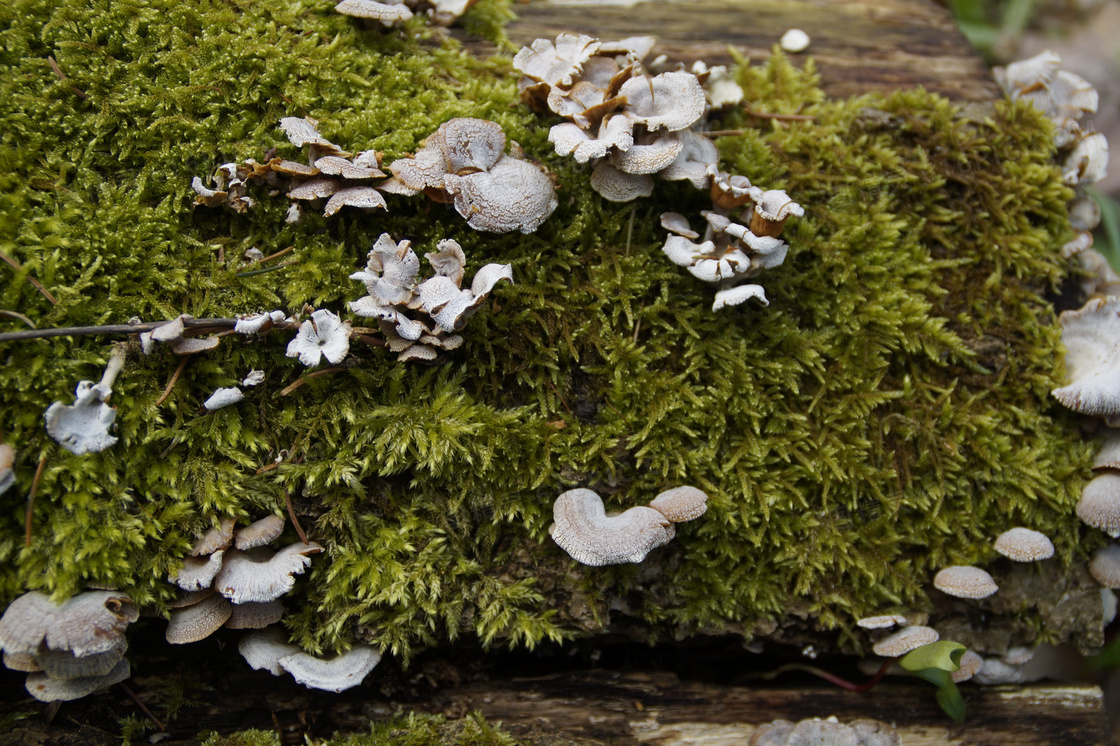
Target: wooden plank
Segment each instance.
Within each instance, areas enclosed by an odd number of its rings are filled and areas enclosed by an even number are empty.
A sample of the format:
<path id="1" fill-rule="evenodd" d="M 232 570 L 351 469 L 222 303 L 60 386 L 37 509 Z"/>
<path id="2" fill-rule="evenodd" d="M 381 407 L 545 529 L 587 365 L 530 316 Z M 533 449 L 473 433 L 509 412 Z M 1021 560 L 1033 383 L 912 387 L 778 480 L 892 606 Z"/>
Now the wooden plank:
<path id="1" fill-rule="evenodd" d="M 878 0 L 874 2 L 851 2 L 844 0 L 670 0 L 625 4 L 563 0 L 537 0 L 516 6 L 519 18 L 506 29 L 516 45 L 524 45 L 539 37 L 552 39 L 562 31 L 580 32 L 607 40 L 636 35 L 654 35 L 660 40 L 654 54 L 666 54 L 672 62 L 690 63 L 701 58 L 710 65 L 730 63 L 729 45 L 755 60 L 767 57 L 785 30 L 801 27 L 813 40 L 806 53 L 792 56 L 801 64 L 808 54 L 815 58 L 825 91 L 836 98 L 919 85 L 958 101 L 986 101 L 1002 96 L 981 58 L 968 44 L 945 8 L 929 0 Z"/>

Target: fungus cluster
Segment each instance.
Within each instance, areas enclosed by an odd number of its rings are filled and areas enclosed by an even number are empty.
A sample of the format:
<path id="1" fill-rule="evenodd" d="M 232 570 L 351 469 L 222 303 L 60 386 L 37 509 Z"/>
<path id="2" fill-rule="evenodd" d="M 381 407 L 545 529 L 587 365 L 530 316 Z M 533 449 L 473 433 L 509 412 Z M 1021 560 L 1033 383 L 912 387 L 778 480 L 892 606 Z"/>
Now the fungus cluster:
<path id="1" fill-rule="evenodd" d="M 751 736 L 747 746 L 817 746 L 821 744 L 843 744 L 847 746 L 897 746 L 902 743 L 899 734 L 890 724 L 872 719 L 858 719 L 848 724 L 840 723 L 834 716 L 826 719 L 814 718 L 795 722 L 779 719 L 760 725 Z"/>
<path id="2" fill-rule="evenodd" d="M 369 646 L 358 645 L 331 659 L 321 659 L 305 653 L 298 646 L 288 643 L 280 630 L 273 627 L 252 632 L 243 637 L 238 646 L 239 653 L 254 670 L 266 670 L 276 677 L 288 672 L 303 686 L 337 693 L 358 686 L 381 659 L 381 652 Z"/>
<path id="3" fill-rule="evenodd" d="M 356 315 L 377 319 L 381 330 L 388 340 L 389 350 L 398 354 L 398 360 L 434 360 L 442 351 L 456 349 L 464 340 L 457 333 L 480 306 L 499 280 L 513 281 L 510 265 L 487 264 L 477 272 L 469 288 L 461 288 L 467 260 L 459 244 L 451 239 L 439 241 L 437 252 L 424 254 L 435 274 L 419 283 L 419 260 L 407 241 L 395 242 L 387 233 L 381 235 L 368 254 L 366 268 L 351 275 L 351 279 L 363 282 L 369 294 L 349 304 Z"/>
<path id="4" fill-rule="evenodd" d="M 281 119 L 280 126 L 294 146 L 308 148 L 307 164 L 275 158 L 262 164 L 251 158 L 242 164 L 228 163 L 219 167 L 215 176 L 216 190 L 207 189 L 197 176 L 191 184 L 198 196 L 195 203 L 210 206 L 229 205 L 242 212 L 252 206 L 252 199 L 244 194 L 246 183 L 266 184 L 276 191 L 285 190 L 292 203 L 287 222 L 298 222 L 302 217 L 304 203 L 319 205 L 326 199 L 323 215 L 328 218 L 347 206 L 364 210 L 389 209 L 382 192 L 409 196 L 422 193 L 436 201 L 452 204 L 473 229 L 502 233 L 511 231 L 532 232 L 549 216 L 558 204 L 554 187 L 541 166 L 528 160 L 520 146 L 513 141 L 506 154 L 506 137 L 500 126 L 487 120 L 464 118 L 449 120 L 423 142 L 416 154 L 399 159 L 388 166 L 393 176 L 375 185 L 371 181 L 388 176 L 380 170 L 382 153 L 369 150 L 352 155 L 319 134 L 315 120 L 289 117 Z"/>
<path id="5" fill-rule="evenodd" d="M 375 21 L 387 27 L 394 26 L 412 18 L 415 10 L 425 13 L 435 25 L 449 26 L 479 0 L 343 0 L 334 7 L 336 12 L 364 20 Z"/>
<path id="6" fill-rule="evenodd" d="M 224 518 L 198 540 L 180 569 L 168 578 L 186 593 L 173 603 L 165 639 L 172 644 L 186 644 L 204 639 L 223 626 L 234 629 L 261 629 L 280 620 L 284 610 L 279 599 L 293 588 L 296 575 L 302 574 L 311 564 L 311 555 L 323 551 L 317 543 L 295 543 L 274 553 L 265 546 L 281 535 L 285 521 L 277 515 L 271 515 L 236 531 L 234 518 Z"/>
<path id="7" fill-rule="evenodd" d="M 79 594 L 60 604 L 54 604 L 47 595 L 34 591 L 18 598 L 10 604 L 0 619 L 0 642 L 4 665 L 10 669 L 29 673 L 25 685 L 30 695 L 43 702 L 66 701 L 77 699 L 125 680 L 130 676 L 129 662 L 123 657 L 128 645 L 124 633 L 128 625 L 138 618 L 137 608 L 128 597 L 114 591 L 92 591 Z"/>
<path id="8" fill-rule="evenodd" d="M 601 499 L 593 490 L 579 488 L 562 493 L 554 502 L 554 522 L 548 531 L 558 546 L 580 563 L 591 566 L 641 562 L 650 551 L 671 541 L 675 535 L 675 523 L 689 521 L 702 515 L 707 509 L 707 495 L 702 491 L 690 486 L 682 486 L 661 493 L 647 506 L 635 506 L 619 514 L 607 514 Z"/>

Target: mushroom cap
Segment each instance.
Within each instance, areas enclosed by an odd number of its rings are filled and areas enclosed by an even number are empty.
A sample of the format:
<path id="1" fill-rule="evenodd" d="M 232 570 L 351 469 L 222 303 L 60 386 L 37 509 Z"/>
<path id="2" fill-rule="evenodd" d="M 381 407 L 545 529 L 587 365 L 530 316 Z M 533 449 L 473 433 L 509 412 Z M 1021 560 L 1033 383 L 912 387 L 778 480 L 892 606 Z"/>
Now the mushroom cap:
<path id="1" fill-rule="evenodd" d="M 203 407 L 208 411 L 213 411 L 234 404 L 243 400 L 245 396 L 239 387 L 224 387 L 216 389 L 212 395 L 203 403 Z"/>
<path id="2" fill-rule="evenodd" d="M 322 660 L 301 652 L 278 659 L 279 666 L 290 673 L 296 681 L 306 687 L 327 691 L 340 692 L 354 687 L 360 684 L 368 674 L 381 660 L 380 652 L 369 646 L 360 645 L 330 660 Z"/>
<path id="3" fill-rule="evenodd" d="M 284 605 L 278 600 L 262 602 L 251 602 L 240 604 L 232 604 L 232 613 L 225 622 L 224 626 L 231 629 L 262 629 L 277 623 L 282 619 L 284 612 Z"/>
<path id="4" fill-rule="evenodd" d="M 646 76 L 631 78 L 622 85 L 619 93 L 627 99 L 626 113 L 651 131 L 664 128 L 670 131 L 682 130 L 690 126 L 703 116 L 706 104 L 704 92 L 696 76 L 687 72 L 666 72 L 651 78 Z"/>
<path id="5" fill-rule="evenodd" d="M 280 120 L 279 125 L 292 144 L 298 147 L 310 144 L 334 146 L 317 131 L 317 122 L 305 118 L 293 117 L 285 117 Z"/>
<path id="6" fill-rule="evenodd" d="M 302 574 L 312 563 L 309 555 L 323 551 L 322 547 L 313 542 L 308 544 L 296 543 L 272 554 L 260 548 L 246 552 L 235 550 L 228 552 L 222 568 L 215 579 L 214 585 L 218 592 L 236 604 L 276 600 L 294 587 L 295 575 Z"/>
<path id="7" fill-rule="evenodd" d="M 415 289 L 415 280 L 419 271 L 419 259 L 410 247 L 410 241 L 395 242 L 388 233 L 382 233 L 367 255 L 366 268 L 350 275 L 350 279 L 362 281 L 375 304 L 383 306 L 409 302 Z"/>
<path id="8" fill-rule="evenodd" d="M 366 180 L 386 175 L 378 169 L 356 164 L 349 160 L 336 155 L 327 155 L 315 160 L 314 168 L 326 175 L 337 176 L 349 180 Z"/>
<path id="9" fill-rule="evenodd" d="M 635 507 L 615 516 L 607 516 L 601 499 L 594 491 L 580 488 L 563 492 L 554 503 L 554 523 L 550 530 L 551 537 L 562 549 L 579 562 L 591 566 L 599 566 L 632 562 L 641 562 L 650 551 L 669 542 L 675 534 L 673 523 L 655 509 L 643 506 Z"/>
<path id="10" fill-rule="evenodd" d="M 933 581 L 934 587 L 945 593 L 959 598 L 974 599 L 980 599 L 988 597 L 997 592 L 998 587 L 989 573 L 979 568 L 972 566 L 952 566 L 940 570 L 935 576 Z"/>
<path id="11" fill-rule="evenodd" d="M 287 194 L 289 199 L 298 200 L 309 200 L 329 197 L 339 191 L 343 187 L 337 179 L 321 176 L 310 179 L 292 188 Z"/>
<path id="12" fill-rule="evenodd" d="M 554 42 L 541 38 L 534 40 L 529 47 L 523 47 L 514 57 L 513 66 L 524 74 L 529 81 L 567 88 L 571 87 L 582 70 L 583 63 L 590 59 L 599 49 L 601 42 L 589 36 L 565 32 L 558 35 Z M 519 83 L 519 88 L 523 91 L 528 88 L 528 84 Z"/>
<path id="13" fill-rule="evenodd" d="M 35 656 L 29 653 L 9 653 L 5 652 L 2 656 L 3 665 L 10 670 L 28 673 L 32 673 L 42 671 L 42 667 L 37 662 Z"/>
<path id="14" fill-rule="evenodd" d="M 42 643 L 50 650 L 68 650 L 80 657 L 106 652 L 114 648 L 129 623 L 138 619 L 138 611 L 129 598 L 113 591 L 93 591 L 80 594 L 59 605 L 54 604 L 49 597 L 34 590 L 18 598 L 10 604 L 0 619 L 0 649 L 8 653 L 37 653 Z"/>
<path id="15" fill-rule="evenodd" d="M 658 511 L 673 523 L 678 523 L 692 520 L 704 514 L 707 509 L 707 494 L 692 486 L 681 486 L 660 493 L 648 506 Z"/>
<path id="16" fill-rule="evenodd" d="M 505 155 L 506 137 L 500 125 L 488 120 L 472 118 L 456 118 L 443 123 L 432 137 L 440 147 L 447 164 L 447 173 L 458 173 L 465 170 L 472 171 L 488 171 Z"/>
<path id="17" fill-rule="evenodd" d="M 972 681 L 978 684 L 987 685 L 1010 684 L 1023 683 L 1025 679 L 1022 665 L 1010 665 L 996 658 L 986 658 L 979 671 L 973 674 Z"/>
<path id="18" fill-rule="evenodd" d="M 1095 550 L 1088 564 L 1089 572 L 1098 583 L 1105 588 L 1114 589 L 1120 588 L 1120 545 L 1113 543 Z"/>
<path id="19" fill-rule="evenodd" d="M 950 673 L 952 679 L 954 683 L 961 683 L 969 680 L 974 676 L 982 669 L 984 662 L 983 657 L 971 650 L 966 650 L 961 657 L 959 664 L 959 669 Z"/>
<path id="20" fill-rule="evenodd" d="M 384 2 L 378 2 L 374 0 L 343 0 L 334 7 L 336 12 L 353 17 L 380 21 L 383 25 L 388 26 L 411 19 L 413 15 L 412 11 L 399 0 L 388 0 Z"/>
<path id="21" fill-rule="evenodd" d="M 323 308 L 313 312 L 312 317 L 301 324 L 298 334 L 288 345 L 286 351 L 286 357 L 297 357 L 303 365 L 311 367 L 319 364 L 324 357 L 332 364 L 340 363 L 348 354 L 351 328 L 349 322 L 342 321 L 338 315 Z"/>
<path id="22" fill-rule="evenodd" d="M 627 202 L 639 197 L 646 197 L 652 194 L 653 188 L 653 179 L 648 175 L 640 175 L 630 174 L 614 167 L 607 161 L 603 161 L 594 168 L 590 176 L 590 184 L 595 191 L 608 201 L 619 202 Z"/>
<path id="23" fill-rule="evenodd" d="M 104 675 L 70 679 L 57 679 L 48 677 L 46 673 L 33 673 L 28 675 L 25 685 L 26 690 L 36 699 L 43 702 L 70 701 L 82 698 L 97 691 L 128 679 L 131 674 L 128 659 L 121 659 L 111 671 Z"/>
<path id="24" fill-rule="evenodd" d="M 811 41 L 809 35 L 801 29 L 789 29 L 784 33 L 779 42 L 779 44 L 784 51 L 791 53 L 798 53 L 807 49 Z"/>
<path id="25" fill-rule="evenodd" d="M 448 175 L 443 178 L 444 189 L 453 196 L 454 207 L 473 229 L 500 233 L 517 230 L 523 233 L 531 233 L 549 217 L 558 204 L 555 190 L 548 176 L 534 164 L 509 156 L 503 156 L 490 170 L 472 173 L 465 176 Z"/>
<path id="26" fill-rule="evenodd" d="M 750 299 L 759 299 L 765 307 L 768 303 L 763 286 L 755 284 L 745 284 L 723 290 L 717 291 L 712 308 L 715 312 L 726 306 L 732 306 L 739 305 Z"/>
<path id="27" fill-rule="evenodd" d="M 123 636 L 114 639 L 114 647 L 104 652 L 79 657 L 67 650 L 41 650 L 34 656 L 41 670 L 54 679 L 67 679 L 102 676 L 112 671 L 123 657 L 128 647 L 127 641 Z"/>
<path id="28" fill-rule="evenodd" d="M 1054 548 L 1052 542 L 1042 533 L 1022 527 L 1016 527 L 1002 533 L 993 544 L 993 548 L 1003 556 L 1017 562 L 1030 562 L 1051 558 L 1054 554 Z"/>
<path id="29" fill-rule="evenodd" d="M 177 354 L 182 355 L 188 355 L 201 353 L 216 348 L 220 343 L 220 338 L 216 336 L 210 336 L 208 337 L 194 337 L 177 340 L 172 343 L 172 351 Z"/>
<path id="30" fill-rule="evenodd" d="M 53 402 L 46 411 L 44 416 L 46 428 L 51 437 L 68 450 L 77 455 L 105 450 L 117 442 L 117 438 L 109 434 L 109 429 L 115 420 L 116 410 L 106 403 L 112 391 L 108 386 L 90 381 L 80 381 L 75 390 L 75 404 L 66 406 L 59 402 Z"/>
<path id="31" fill-rule="evenodd" d="M 13 468 L 15 457 L 15 451 L 13 447 L 7 444 L 0 444 L 0 495 L 9 489 L 14 483 L 15 479 Z"/>
<path id="32" fill-rule="evenodd" d="M 1108 143 L 1103 134 L 1099 133 L 1093 133 L 1083 137 L 1077 144 L 1067 157 L 1063 166 L 1063 177 L 1067 184 L 1071 185 L 1084 184 L 1092 184 L 1102 180 L 1107 174 L 1109 155 Z"/>
<path id="33" fill-rule="evenodd" d="M 613 151 L 608 155 L 612 165 L 621 170 L 633 174 L 654 174 L 669 166 L 681 152 L 683 145 L 678 137 L 671 133 L 661 134 L 650 133 L 639 136 L 627 149 Z"/>
<path id="34" fill-rule="evenodd" d="M 387 204 L 384 198 L 378 190 L 369 186 L 353 186 L 341 189 L 331 196 L 324 209 L 324 216 L 328 217 L 336 213 L 344 206 L 349 206 L 367 210 L 379 208 L 387 209 Z"/>
<path id="35" fill-rule="evenodd" d="M 799 204 L 792 200 L 784 190 L 764 190 L 752 186 L 749 191 L 752 199 L 755 203 L 755 213 L 767 221 L 775 222 L 785 220 L 791 215 L 802 217 L 805 211 Z"/>
<path id="36" fill-rule="evenodd" d="M 239 642 L 238 647 L 239 652 L 253 670 L 267 670 L 275 676 L 280 676 L 283 672 L 279 665 L 279 659 L 302 652 L 298 646 L 288 643 L 286 635 L 279 628 L 271 627 L 246 634 Z"/>
<path id="37" fill-rule="evenodd" d="M 682 148 L 676 159 L 658 174 L 660 178 L 667 180 L 687 180 L 697 189 L 708 189 L 712 178 L 710 167 L 717 166 L 719 159 L 718 148 L 709 138 L 688 128 L 676 134 L 682 144 Z"/>
<path id="38" fill-rule="evenodd" d="M 1082 414 L 1106 416 L 1120 414 L 1120 297 L 1089 300 L 1080 310 L 1063 312 L 1059 318 L 1062 328 L 1061 340 L 1067 351 L 1065 361 L 1070 384 L 1052 391 L 1053 395 L 1065 406 Z"/>
<path id="39" fill-rule="evenodd" d="M 455 241 L 451 239 L 440 240 L 436 252 L 424 254 L 426 258 L 434 271 L 439 275 L 448 278 L 456 287 L 460 287 L 464 274 L 466 258 L 461 246 Z"/>
<path id="40" fill-rule="evenodd" d="M 889 628 L 898 625 L 905 625 L 907 621 L 906 617 L 896 614 L 890 614 L 861 618 L 856 622 L 857 626 L 866 629 L 880 629 Z"/>
<path id="41" fill-rule="evenodd" d="M 234 517 L 226 516 L 220 519 L 218 525 L 211 528 L 199 539 L 191 550 L 190 555 L 196 557 L 209 554 L 229 547 L 232 543 L 233 531 L 236 521 Z"/>
<path id="42" fill-rule="evenodd" d="M 1091 480 L 1085 487 L 1076 509 L 1078 515 L 1085 524 L 1104 531 L 1114 538 L 1120 537 L 1120 473 L 1112 472 L 1105 472 Z"/>
<path id="43" fill-rule="evenodd" d="M 884 657 L 899 657 L 921 646 L 935 642 L 939 639 L 939 633 L 930 627 L 915 625 L 905 628 L 877 642 L 872 649 L 875 654 Z"/>
<path id="44" fill-rule="evenodd" d="M 186 557 L 182 567 L 175 573 L 169 576 L 168 580 L 188 592 L 198 591 L 208 588 L 221 568 L 224 550 L 219 550 L 210 554 L 197 557 Z"/>
<path id="45" fill-rule="evenodd" d="M 1120 470 L 1120 431 L 1110 428 L 1106 434 L 1103 443 L 1094 460 L 1093 469 L 1111 469 Z"/>
<path id="46" fill-rule="evenodd" d="M 232 611 L 231 604 L 223 596 L 214 594 L 191 606 L 172 610 L 165 636 L 168 643 L 175 644 L 186 644 L 205 639 L 218 629 L 230 618 Z"/>
<path id="47" fill-rule="evenodd" d="M 285 524 L 285 519 L 279 515 L 271 514 L 237 531 L 235 538 L 235 545 L 236 549 L 243 551 L 256 547 L 265 545 L 278 538 L 283 531 Z"/>

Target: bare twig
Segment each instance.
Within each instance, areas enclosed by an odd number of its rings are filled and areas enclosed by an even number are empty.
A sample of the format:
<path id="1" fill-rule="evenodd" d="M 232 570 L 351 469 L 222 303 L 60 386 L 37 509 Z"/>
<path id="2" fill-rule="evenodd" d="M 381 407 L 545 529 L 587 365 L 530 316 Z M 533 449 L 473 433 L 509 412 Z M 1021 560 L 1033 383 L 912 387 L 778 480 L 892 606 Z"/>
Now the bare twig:
<path id="1" fill-rule="evenodd" d="M 288 491 L 286 488 L 284 491 L 285 502 L 289 517 L 301 540 L 305 545 L 309 543 L 307 536 L 299 522 L 294 511 L 293 505 Z"/>
<path id="2" fill-rule="evenodd" d="M 280 391 L 279 395 L 283 397 L 297 389 L 309 380 L 325 375 L 331 374 L 344 371 L 345 367 L 334 367 L 327 368 L 310 373 L 298 379 L 287 387 Z"/>
<path id="3" fill-rule="evenodd" d="M 27 280 L 48 300 L 54 305 L 58 305 L 58 300 L 36 279 L 28 274 Z M 0 251 L 0 258 L 16 270 L 21 272 L 23 267 L 15 260 Z"/>
<path id="4" fill-rule="evenodd" d="M 145 715 L 161 731 L 167 731 L 166 727 L 147 707 L 139 698 L 124 682 L 120 682 L 119 685 Z"/>
<path id="5" fill-rule="evenodd" d="M 170 395 L 191 357 L 190 355 L 183 355 L 180 359 L 179 363 L 164 391 L 156 401 L 154 406 L 160 406 Z"/>
<path id="6" fill-rule="evenodd" d="M 120 324 L 39 329 L 0 334 L 0 342 L 25 340 L 63 336 L 131 335 L 151 331 L 167 323 L 167 320 L 134 324 Z M 234 318 L 215 318 L 213 319 L 183 319 L 184 327 L 192 329 L 232 329 L 238 320 Z M 0 258 L 4 258 L 1 253 Z"/>
<path id="7" fill-rule="evenodd" d="M 299 260 L 292 260 L 274 266 L 260 269 L 238 272 L 234 275 L 237 277 L 248 277 L 270 272 L 294 265 L 299 263 Z"/>
<path id="8" fill-rule="evenodd" d="M 33 506 L 38 487 L 40 483 L 47 459 L 44 455 L 41 458 L 34 476 L 28 498 L 25 523 L 25 547 L 31 547 Z"/>
<path id="9" fill-rule="evenodd" d="M 280 257 L 290 252 L 294 249 L 294 245 L 293 245 L 272 254 L 261 259 L 259 263 L 263 264 L 264 263 Z"/>

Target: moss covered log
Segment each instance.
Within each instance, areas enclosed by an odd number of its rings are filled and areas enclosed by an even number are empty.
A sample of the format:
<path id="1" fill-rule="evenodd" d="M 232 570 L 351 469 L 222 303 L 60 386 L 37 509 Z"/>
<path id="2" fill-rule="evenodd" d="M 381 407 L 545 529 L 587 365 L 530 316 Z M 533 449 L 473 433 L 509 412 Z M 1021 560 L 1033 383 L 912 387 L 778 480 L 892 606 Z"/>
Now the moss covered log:
<path id="1" fill-rule="evenodd" d="M 97 379 L 110 351 L 107 340 L 68 337 L 0 346 L 0 429 L 18 453 L 16 486 L 1 499 L 0 599 L 38 588 L 64 598 L 90 583 L 118 585 L 142 605 L 163 609 L 175 590 L 166 580 L 201 533 L 226 515 L 246 522 L 282 510 L 288 492 L 310 536 L 327 549 L 288 599 L 287 629 L 304 649 L 323 654 L 362 640 L 402 657 L 466 634 L 486 644 L 524 646 L 598 632 L 623 619 L 652 639 L 704 632 L 767 638 L 791 623 L 850 646 L 858 617 L 898 609 L 932 611 L 930 579 L 944 565 L 994 562 L 991 538 L 1018 524 L 1050 536 L 1062 567 L 1075 576 L 1099 538 L 1082 529 L 1073 511 L 1091 459 L 1072 422 L 1048 398 L 1063 376 L 1052 299 L 1068 276 L 1058 248 L 1071 236 L 1047 121 L 1028 106 L 1005 103 L 963 110 L 921 89 L 839 101 L 824 98 L 810 62 L 800 70 L 778 55 L 736 73 L 755 110 L 813 116 L 800 122 L 724 116 L 721 168 L 794 195 L 807 212 L 786 227 L 790 257 L 762 278 L 770 303 L 711 312 L 711 291 L 664 258 L 660 212 L 700 213 L 708 199 L 688 186 L 659 182 L 654 196 L 625 206 L 605 202 L 589 188 L 587 169 L 555 155 L 546 138 L 551 124 L 519 104 L 509 53 L 478 61 L 416 19 L 400 30 L 368 29 L 331 11 L 332 2 L 18 2 L 0 10 L 0 250 L 23 268 L 1 267 L 0 306 L 48 327 L 317 308 L 345 312 L 362 287 L 349 279 L 382 231 L 428 252 L 444 237 L 463 245 L 471 274 L 487 262 L 512 263 L 515 285 L 501 285 L 464 331 L 465 345 L 436 367 L 401 364 L 380 348 L 353 348 L 344 369 L 280 394 L 306 371 L 284 354 L 287 337 L 225 338 L 218 349 L 190 360 L 166 403 L 155 404 L 179 362 L 171 352 L 131 356 L 113 393 L 120 442 L 100 455 L 72 456 L 47 437 L 41 415 L 53 400 L 69 401 L 77 380 Z M 491 119 L 554 174 L 561 205 L 534 235 L 474 233 L 449 206 L 390 195 L 388 211 L 285 222 L 286 200 L 251 191 L 258 206 L 243 214 L 194 206 L 190 180 L 229 160 L 298 155 L 276 127 L 282 116 L 313 116 L 325 136 L 351 150 L 381 149 L 387 162 L 411 152 L 441 123 L 458 115 Z M 640 566 L 587 568 L 576 565 L 548 539 L 552 501 L 564 489 L 589 486 L 615 510 L 639 504 L 678 483 L 707 491 L 711 508 Z M 1025 641 L 1099 642 L 1100 616 L 1053 627 L 1037 607 L 1019 606 L 1003 615 Z M 235 406 L 199 415 L 202 400 L 253 370 L 264 369 L 267 380 Z M 498 35 L 506 6 L 484 0 L 465 17 L 467 29 Z M 245 274 L 247 249 L 271 254 L 292 247 L 281 268 Z M 25 548 L 24 501 L 40 458 L 46 462 Z M 34 277 L 59 300 L 56 306 L 36 290 Z"/>

